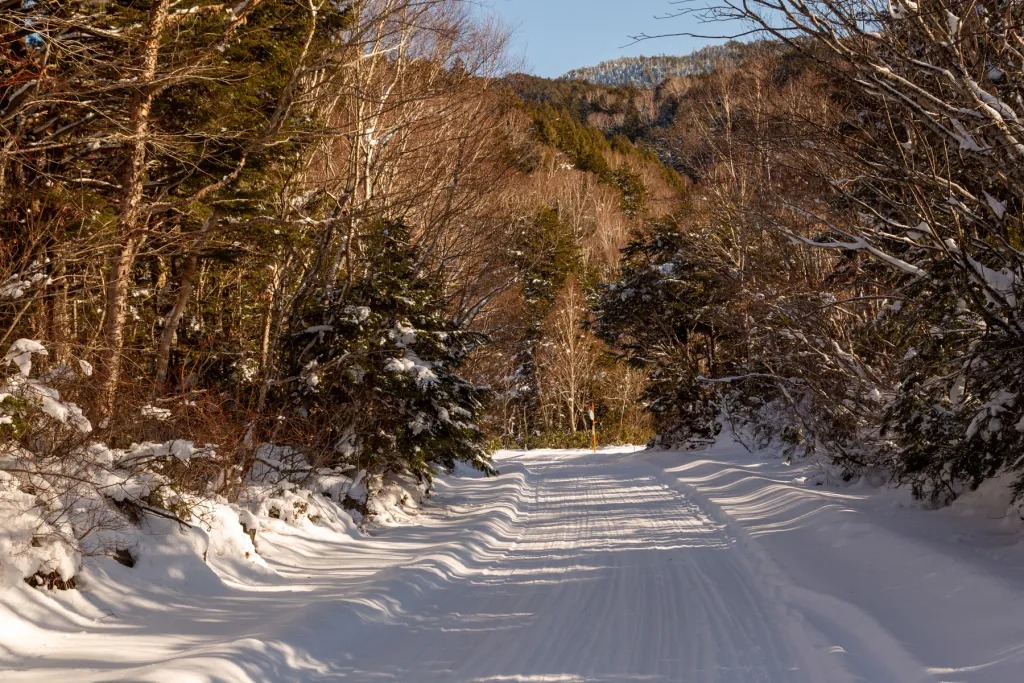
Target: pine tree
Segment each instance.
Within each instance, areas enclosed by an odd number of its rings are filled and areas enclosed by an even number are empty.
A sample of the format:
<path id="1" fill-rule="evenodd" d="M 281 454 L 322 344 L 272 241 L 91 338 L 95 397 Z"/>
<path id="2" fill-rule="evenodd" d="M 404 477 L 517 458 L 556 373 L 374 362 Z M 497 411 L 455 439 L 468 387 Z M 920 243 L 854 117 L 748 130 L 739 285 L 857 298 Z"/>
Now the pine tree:
<path id="1" fill-rule="evenodd" d="M 323 320 L 293 335 L 290 363 L 297 381 L 287 400 L 305 416 L 312 418 L 331 432 L 336 463 L 353 464 L 374 473 L 410 472 L 428 480 L 435 466 L 450 468 L 461 461 L 489 474 L 494 474 L 479 426 L 487 390 L 474 385 L 457 373 L 460 365 L 485 339 L 453 322 L 446 312 L 437 282 L 420 272 L 421 256 L 411 243 L 407 227 L 400 223 L 385 223 L 369 234 L 364 244 L 369 271 L 353 278 L 349 289 L 306 310 L 307 320 Z"/>
<path id="2" fill-rule="evenodd" d="M 624 248 L 617 280 L 605 286 L 595 305 L 597 335 L 614 348 L 634 366 L 646 370 L 649 382 L 644 398 L 655 419 L 658 432 L 669 441 L 684 440 L 693 436 L 708 437 L 716 431 L 715 420 L 717 411 L 712 393 L 699 380 L 700 374 L 709 374 L 718 333 L 710 321 L 711 308 L 724 302 L 726 279 L 713 269 L 711 259 L 702 259 L 696 245 L 671 219 L 650 224 Z"/>

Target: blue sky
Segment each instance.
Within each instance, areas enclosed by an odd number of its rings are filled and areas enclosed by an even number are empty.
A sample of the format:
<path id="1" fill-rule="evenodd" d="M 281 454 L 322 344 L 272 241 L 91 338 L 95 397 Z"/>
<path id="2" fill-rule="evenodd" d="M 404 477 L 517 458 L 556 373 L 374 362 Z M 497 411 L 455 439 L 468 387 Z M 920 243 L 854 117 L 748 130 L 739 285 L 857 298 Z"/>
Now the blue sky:
<path id="1" fill-rule="evenodd" d="M 679 55 L 688 53 L 712 41 L 680 37 L 656 39 L 631 45 L 629 36 L 641 33 L 658 34 L 695 28 L 694 20 L 685 18 L 659 19 L 673 11 L 674 7 L 669 0 L 480 0 L 483 5 L 502 18 L 514 29 L 513 52 L 525 59 L 525 70 L 546 77 L 558 76 L 573 68 L 590 65 L 620 56 L 671 54 Z"/>

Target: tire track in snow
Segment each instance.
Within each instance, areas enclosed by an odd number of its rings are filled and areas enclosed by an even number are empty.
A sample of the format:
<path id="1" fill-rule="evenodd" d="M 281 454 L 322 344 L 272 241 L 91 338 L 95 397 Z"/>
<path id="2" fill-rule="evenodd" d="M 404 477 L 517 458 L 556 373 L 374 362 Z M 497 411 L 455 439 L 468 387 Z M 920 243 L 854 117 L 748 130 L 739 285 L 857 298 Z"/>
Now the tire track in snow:
<path id="1" fill-rule="evenodd" d="M 416 524 L 333 549 L 331 556 L 308 555 L 288 570 L 294 580 L 306 575 L 305 590 L 234 596 L 220 607 L 238 610 L 238 620 L 200 646 L 170 647 L 145 637 L 110 640 L 110 648 L 152 647 L 148 665 L 110 666 L 104 680 L 189 681 L 327 681 L 427 683 L 483 683 L 543 681 L 717 683 L 852 683 L 841 659 L 822 657 L 822 644 L 806 645 L 815 635 L 757 574 L 757 567 L 731 533 L 686 496 L 656 479 L 644 464 L 633 459 L 578 451 L 536 451 L 502 455 L 504 475 L 494 482 L 455 481 L 440 488 L 450 503 L 447 514 L 435 508 Z M 98 680 L 98 666 L 83 679 L 50 670 L 54 680 Z M 187 615 L 178 613 L 168 630 L 187 626 Z M 198 611 L 212 607 L 197 598 L 193 607 Z"/>
<path id="2" fill-rule="evenodd" d="M 757 577 L 757 589 L 780 619 L 780 626 L 788 632 L 788 640 L 799 649 L 801 659 L 809 669 L 821 672 L 819 680 L 840 683 L 941 683 L 942 679 L 934 677 L 879 623 L 855 606 L 835 596 L 818 593 L 797 584 L 786 575 L 738 520 L 733 518 L 708 495 L 704 488 L 719 494 L 722 485 L 709 476 L 705 482 L 673 480 L 668 471 L 650 462 L 651 477 L 660 482 L 673 482 L 667 487 L 681 498 L 692 501 L 722 528 L 724 535 L 737 550 L 735 556 L 747 575 Z M 750 496 L 740 499 L 752 508 L 756 507 L 769 526 L 776 511 L 785 509 L 787 503 L 779 493 L 766 490 L 758 493 L 759 500 Z M 728 480 L 740 474 L 722 466 L 722 479 Z M 747 473 L 742 473 L 749 482 L 758 478 Z"/>
<path id="3" fill-rule="evenodd" d="M 683 496 L 635 470 L 582 453 L 540 453 L 520 456 L 535 470 L 535 501 L 523 533 L 503 561 L 504 567 L 490 569 L 477 592 L 455 581 L 431 610 L 435 623 L 480 622 L 481 615 L 506 615 L 504 628 L 460 632 L 465 641 L 452 648 L 434 631 L 403 641 L 410 660 L 403 665 L 392 658 L 388 670 L 395 680 L 438 681 L 572 680 L 589 681 L 686 681 L 690 683 L 799 683 L 850 679 L 840 670 L 838 678 L 811 668 L 820 660 L 801 661 L 799 648 L 786 640 L 792 629 L 778 627 L 785 614 L 749 575 L 723 530 Z M 448 657 L 444 667 L 433 671 L 415 667 L 426 652 L 440 651 L 468 653 L 466 658 Z M 363 671 L 375 669 L 368 660 Z"/>
<path id="4" fill-rule="evenodd" d="M 682 562 L 669 562 L 670 571 L 655 577 L 654 583 L 662 589 L 650 608 L 668 604 L 675 609 L 656 622 L 662 624 L 661 632 L 686 621 L 686 614 L 703 632 L 700 649 L 690 647 L 685 676 L 672 674 L 672 680 L 726 680 L 761 681 L 801 680 L 792 657 L 783 651 L 762 605 L 766 601 L 752 589 L 751 582 L 738 571 L 727 548 L 725 553 L 698 554 L 681 551 Z M 694 506 L 650 478 L 642 482 L 661 499 L 658 504 L 662 518 L 674 533 L 683 538 L 696 530 L 714 530 L 710 546 L 725 545 L 719 529 Z M 726 595 L 725 586 L 731 587 L 732 595 Z"/>

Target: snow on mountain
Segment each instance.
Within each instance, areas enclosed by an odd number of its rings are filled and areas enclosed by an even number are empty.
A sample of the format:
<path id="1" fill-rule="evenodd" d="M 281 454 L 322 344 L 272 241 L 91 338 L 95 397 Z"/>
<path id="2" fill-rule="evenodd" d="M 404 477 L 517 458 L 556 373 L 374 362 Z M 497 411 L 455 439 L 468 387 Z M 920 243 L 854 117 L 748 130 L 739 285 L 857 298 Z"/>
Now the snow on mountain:
<path id="1" fill-rule="evenodd" d="M 593 66 L 583 67 L 569 71 L 562 78 L 569 80 L 585 81 L 596 85 L 611 86 L 630 86 L 642 88 L 655 87 L 669 78 L 703 74 L 725 66 L 736 66 L 760 44 L 731 41 L 725 44 L 708 46 L 684 56 L 672 56 L 664 55 L 654 56 L 624 57 L 602 62 Z"/>

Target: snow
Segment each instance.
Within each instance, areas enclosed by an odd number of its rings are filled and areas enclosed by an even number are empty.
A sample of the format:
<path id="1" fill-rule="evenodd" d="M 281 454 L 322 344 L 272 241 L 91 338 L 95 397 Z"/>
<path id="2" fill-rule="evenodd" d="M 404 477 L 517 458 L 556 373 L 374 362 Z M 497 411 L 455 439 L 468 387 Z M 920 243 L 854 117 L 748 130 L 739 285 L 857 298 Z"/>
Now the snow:
<path id="1" fill-rule="evenodd" d="M 126 454 L 121 457 L 126 461 L 142 459 L 172 457 L 180 461 L 187 461 L 195 457 L 205 457 L 212 456 L 215 449 L 211 446 L 198 447 L 191 441 L 179 439 L 160 443 L 147 442 L 140 444 L 133 444 Z"/>
<path id="2" fill-rule="evenodd" d="M 5 589 L 17 587 L 23 578 L 41 572 L 45 574 L 55 572 L 66 580 L 76 574 L 77 560 L 60 538 L 59 529 L 47 524 L 38 505 L 37 496 L 19 490 L 14 484 L 12 476 L 0 470 L 0 518 L 3 522 L 0 526 L 0 596 Z M 3 644 L 3 633 L 0 629 L 0 644 Z"/>
<path id="3" fill-rule="evenodd" d="M 1002 219 L 1006 212 L 1007 202 L 998 200 L 987 192 L 983 192 L 985 199 L 993 213 L 997 219 Z"/>
<path id="4" fill-rule="evenodd" d="M 41 412 L 60 423 L 72 426 L 83 434 L 91 432 L 92 426 L 80 407 L 73 403 L 61 400 L 59 391 L 34 378 L 29 377 L 33 364 L 32 355 L 47 356 L 48 352 L 40 342 L 28 339 L 18 339 L 9 349 L 5 356 L 3 365 L 14 364 L 18 370 L 17 374 L 4 379 L 0 376 L 0 402 L 9 397 L 18 397 L 37 407 Z M 13 417 L 0 407 L 0 424 L 13 424 Z"/>
<path id="5" fill-rule="evenodd" d="M 384 366 L 385 371 L 400 374 L 404 373 L 414 375 L 417 386 L 425 386 L 437 383 L 437 376 L 433 369 L 433 364 L 428 361 L 424 361 L 407 349 L 404 357 L 388 359 Z"/>
<path id="6" fill-rule="evenodd" d="M 81 433 L 88 433 L 93 430 L 91 424 L 77 405 L 61 400 L 58 392 L 54 389 L 34 383 L 26 383 L 26 386 L 34 390 L 40 403 L 41 410 L 47 415 L 63 424 L 70 424 L 76 427 Z"/>
<path id="7" fill-rule="evenodd" d="M 1018 394 L 1003 389 L 996 392 L 990 401 L 979 406 L 976 415 L 966 432 L 966 438 L 971 439 L 981 430 L 984 439 L 987 441 L 1000 432 L 1003 425 L 999 415 L 1013 406 L 1016 402 Z"/>
<path id="8" fill-rule="evenodd" d="M 150 418 L 161 421 L 166 421 L 172 417 L 172 411 L 168 409 L 147 404 L 140 408 L 140 415 L 143 417 Z"/>
<path id="9" fill-rule="evenodd" d="M 416 343 L 417 335 L 415 328 L 407 324 L 398 322 L 388 336 L 395 342 L 397 347 L 404 348 L 412 345 Z"/>
<path id="10" fill-rule="evenodd" d="M 948 10 L 946 11 L 947 23 L 949 29 L 950 35 L 955 37 L 959 33 L 960 27 L 960 18 Z"/>
<path id="11" fill-rule="evenodd" d="M 49 354 L 44 346 L 38 341 L 23 338 L 14 342 L 4 357 L 4 365 L 13 364 L 16 366 L 23 377 L 28 377 L 31 371 L 33 354 L 45 356 Z"/>
<path id="12" fill-rule="evenodd" d="M 967 378 L 966 373 L 959 373 L 951 386 L 949 397 L 950 403 L 954 408 L 959 407 L 964 397 L 966 380 Z"/>
<path id="13" fill-rule="evenodd" d="M 860 481 L 846 487 L 812 462 L 790 467 L 774 452 L 751 453 L 724 441 L 705 451 L 538 451 L 497 453 L 501 476 L 484 480 L 464 468 L 438 481 L 436 499 L 420 502 L 417 487 L 391 481 L 380 499 L 395 523 L 362 534 L 339 513 L 335 521 L 287 520 L 216 502 L 202 530 L 161 520 L 140 545 L 139 562 L 133 570 L 105 559 L 88 562 L 79 591 L 39 591 L 18 582 L 0 593 L 0 665 L 5 681 L 490 681 L 685 681 L 689 683 L 941 683 L 1006 683 L 1024 678 L 1024 555 L 1019 514 L 1008 514 L 1007 481 L 993 479 L 946 511 L 924 511 L 901 492 Z M 338 506 L 293 486 L 278 489 L 329 510 Z M 269 447 L 262 454 L 271 460 L 288 455 Z M 245 531 L 258 527 L 255 545 Z"/>
<path id="14" fill-rule="evenodd" d="M 0 282 L 0 300 L 18 300 L 36 288 L 51 284 L 52 280 L 43 272 L 39 272 L 41 265 L 37 264 L 25 275 L 15 274 Z"/>
<path id="15" fill-rule="evenodd" d="M 1012 309 L 1016 308 L 1017 304 L 1015 289 L 1020 281 L 1020 275 L 1009 269 L 1004 269 L 997 271 L 987 267 L 969 257 L 967 259 L 979 281 L 986 289 L 986 297 L 997 304 L 1003 304 Z M 993 297 L 992 293 L 996 295 L 997 299 Z"/>
<path id="16" fill-rule="evenodd" d="M 361 323 L 366 321 L 370 316 L 372 311 L 369 307 L 363 306 L 347 306 L 345 312 L 353 318 L 356 322 Z"/>

